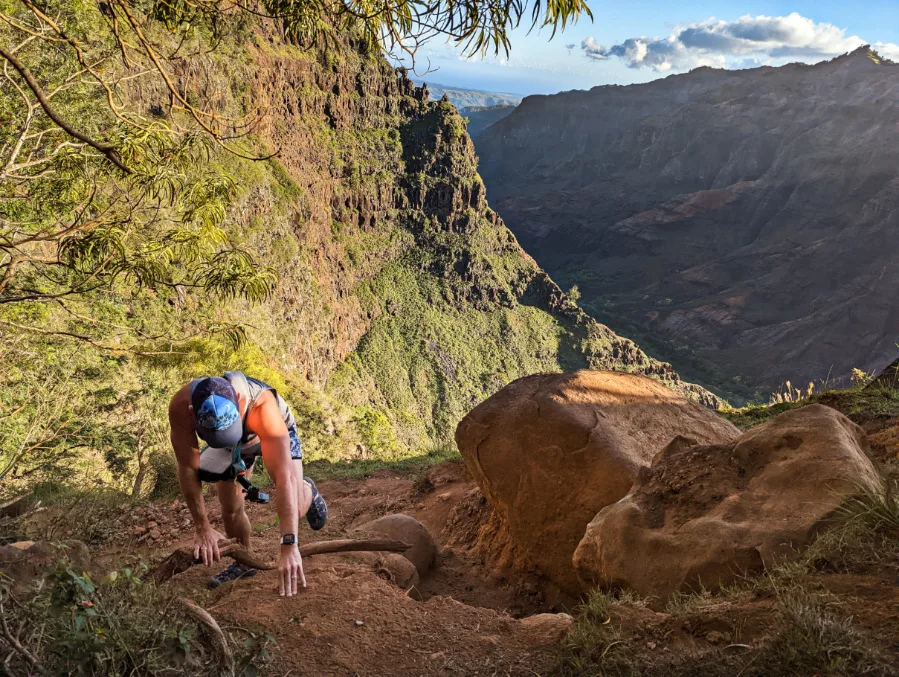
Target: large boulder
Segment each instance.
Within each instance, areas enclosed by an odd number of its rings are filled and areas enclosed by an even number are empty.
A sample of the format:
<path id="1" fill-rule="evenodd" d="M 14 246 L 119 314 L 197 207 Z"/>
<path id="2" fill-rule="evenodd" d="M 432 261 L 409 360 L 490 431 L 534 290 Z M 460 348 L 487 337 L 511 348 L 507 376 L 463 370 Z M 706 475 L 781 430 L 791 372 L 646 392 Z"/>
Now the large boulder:
<path id="1" fill-rule="evenodd" d="M 388 538 L 402 541 L 412 546 L 401 555 L 414 565 L 419 575 L 423 577 L 432 570 L 436 562 L 437 545 L 429 531 L 417 520 L 407 515 L 401 514 L 390 514 L 374 520 L 360 526 L 354 531 L 369 534 L 382 535 Z"/>
<path id="2" fill-rule="evenodd" d="M 680 435 L 703 444 L 727 442 L 739 436 L 739 431 L 730 423 L 652 379 L 639 375 L 585 370 L 567 374 L 541 374 L 518 379 L 476 407 L 459 424 L 455 438 L 467 466 L 495 513 L 481 531 L 481 541 L 500 567 L 536 572 L 564 593 L 578 593 L 579 583 L 570 561 L 586 527 L 599 510 L 627 495 L 639 471 L 674 437 Z"/>
<path id="3" fill-rule="evenodd" d="M 807 544 L 848 497 L 863 487 L 874 489 L 879 479 L 866 453 L 869 445 L 862 429 L 837 411 L 821 405 L 811 405 L 783 414 L 743 434 L 734 444 L 703 446 L 676 439 L 642 472 L 628 496 L 601 511 L 591 522 L 574 556 L 574 565 L 585 586 L 599 585 L 605 588 L 629 588 L 662 604 L 675 592 L 723 585 L 797 554 Z"/>

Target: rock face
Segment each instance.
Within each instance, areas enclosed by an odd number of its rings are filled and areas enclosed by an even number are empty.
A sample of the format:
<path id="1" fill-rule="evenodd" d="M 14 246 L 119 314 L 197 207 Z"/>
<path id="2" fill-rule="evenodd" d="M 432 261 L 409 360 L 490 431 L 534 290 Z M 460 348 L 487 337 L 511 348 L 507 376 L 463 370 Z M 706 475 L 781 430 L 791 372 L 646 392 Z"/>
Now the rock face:
<path id="1" fill-rule="evenodd" d="M 436 560 L 437 548 L 435 541 L 429 532 L 418 520 L 403 514 L 393 514 L 384 516 L 358 527 L 356 531 L 372 534 L 381 534 L 391 539 L 395 539 L 410 544 L 412 548 L 401 554 L 414 565 L 420 576 L 424 576 L 433 569 Z"/>
<path id="2" fill-rule="evenodd" d="M 480 533 L 482 544 L 493 553 L 499 566 L 537 572 L 564 591 L 577 591 L 578 582 L 570 560 L 586 526 L 600 509 L 622 498 L 630 489 L 636 475 L 675 436 L 682 435 L 703 444 L 730 442 L 740 434 L 732 424 L 647 377 L 614 372 L 580 371 L 569 374 L 541 374 L 517 380 L 475 408 L 457 427 L 456 440 L 466 464 L 495 512 Z"/>
<path id="3" fill-rule="evenodd" d="M 894 265 L 899 238 L 895 215 L 899 202 L 899 170 L 893 150 L 899 141 L 899 65 L 883 62 L 865 48 L 827 63 L 744 70 L 699 69 L 646 84 L 614 86 L 525 98 L 512 114 L 486 129 L 475 141 L 489 200 L 531 255 L 564 289 L 578 283 L 586 311 L 672 362 L 683 376 L 739 394 L 768 393 L 788 379 L 803 386 L 813 379 L 847 377 L 852 367 L 879 371 L 897 357 L 899 267 Z"/>
<path id="4" fill-rule="evenodd" d="M 746 572 L 755 572 L 800 550 L 849 495 L 862 486 L 874 487 L 878 476 L 866 454 L 868 442 L 861 428 L 833 409 L 818 404 L 785 413 L 743 434 L 734 443 L 705 446 L 678 440 L 663 451 L 648 468 L 643 469 L 628 496 L 601 511 L 590 524 L 573 558 L 577 572 L 585 586 L 599 585 L 605 588 L 628 588 L 664 604 L 672 593 L 700 586 L 713 587 L 729 583 Z"/>

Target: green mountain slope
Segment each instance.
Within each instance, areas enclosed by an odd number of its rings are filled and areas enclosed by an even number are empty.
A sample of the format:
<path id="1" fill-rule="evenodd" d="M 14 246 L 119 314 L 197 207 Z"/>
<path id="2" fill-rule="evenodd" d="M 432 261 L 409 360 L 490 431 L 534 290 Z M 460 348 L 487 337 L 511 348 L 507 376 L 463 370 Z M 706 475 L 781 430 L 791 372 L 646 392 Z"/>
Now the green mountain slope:
<path id="1" fill-rule="evenodd" d="M 430 101 L 403 73 L 397 74 L 382 58 L 354 45 L 321 54 L 304 52 L 254 33 L 198 57 L 181 76 L 196 79 L 228 108 L 251 104 L 267 112 L 251 138 L 260 150 L 278 150 L 278 157 L 256 163 L 213 151 L 208 162 L 235 178 L 239 190 L 223 224 L 230 237 L 280 274 L 274 297 L 261 303 L 214 297 L 180 286 L 147 289 L 126 282 L 114 293 L 97 293 L 66 304 L 14 304 L 0 308 L 0 356 L 10 368 L 0 393 L 10 432 L 0 457 L 0 471 L 9 467 L 5 493 L 41 478 L 61 477 L 146 491 L 154 479 L 160 489 L 170 471 L 165 408 L 170 395 L 188 378 L 238 368 L 274 384 L 296 409 L 307 458 L 402 457 L 420 454 L 451 439 L 455 424 L 471 407 L 513 379 L 535 372 L 591 367 L 648 373 L 710 404 L 716 400 L 704 390 L 681 382 L 670 366 L 650 359 L 633 343 L 587 317 L 535 264 L 488 205 L 464 121 L 450 104 Z M 58 435 L 17 459 L 15 450 L 27 447 L 58 423 L 77 435 Z M 154 106 L 160 92 L 135 87 L 130 102 L 136 109 Z M 126 334 L 138 336 L 127 348 L 110 349 Z M 244 330 L 204 333 L 208 328 L 236 326 Z M 48 424 L 36 433 L 32 422 L 41 414 Z M 90 342 L 78 339 L 86 327 L 92 331 Z M 15 330 L 15 325 L 37 327 L 38 331 Z"/>

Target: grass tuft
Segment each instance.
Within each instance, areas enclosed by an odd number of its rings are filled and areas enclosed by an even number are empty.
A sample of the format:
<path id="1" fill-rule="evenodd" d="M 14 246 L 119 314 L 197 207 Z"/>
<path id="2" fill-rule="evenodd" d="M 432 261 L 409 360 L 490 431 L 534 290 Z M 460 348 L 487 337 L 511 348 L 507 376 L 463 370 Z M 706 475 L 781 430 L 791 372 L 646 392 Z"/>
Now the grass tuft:
<path id="1" fill-rule="evenodd" d="M 810 675 L 817 674 L 837 676 L 888 674 L 886 665 L 863 633 L 856 629 L 850 617 L 843 616 L 830 605 L 799 586 L 780 591 L 777 600 L 779 609 L 784 619 L 783 627 L 766 643 L 751 674 L 760 675 L 774 673 L 788 675 Z"/>
<path id="2" fill-rule="evenodd" d="M 393 460 L 372 459 L 341 462 L 333 462 L 325 460 L 312 461 L 304 465 L 306 473 L 318 480 L 341 480 L 366 478 L 379 471 L 388 471 L 403 475 L 412 475 L 419 474 L 430 466 L 447 461 L 461 461 L 461 456 L 455 446 L 447 444 L 436 446 L 426 453 L 421 455 Z"/>
<path id="3" fill-rule="evenodd" d="M 899 559 L 899 483 L 893 480 L 883 480 L 877 488 L 863 487 L 841 507 L 834 519 L 833 527 L 822 533 L 806 552 L 804 558 L 810 567 L 859 572 L 882 563 L 892 563 Z"/>

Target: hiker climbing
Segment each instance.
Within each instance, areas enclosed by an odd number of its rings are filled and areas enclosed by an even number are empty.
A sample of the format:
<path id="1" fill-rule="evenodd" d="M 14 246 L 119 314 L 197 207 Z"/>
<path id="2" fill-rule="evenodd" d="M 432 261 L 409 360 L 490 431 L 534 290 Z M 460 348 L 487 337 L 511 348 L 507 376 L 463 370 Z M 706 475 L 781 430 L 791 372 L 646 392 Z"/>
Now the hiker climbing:
<path id="1" fill-rule="evenodd" d="M 219 540 L 226 537 L 211 526 L 206 513 L 201 482 L 215 482 L 226 534 L 249 550 L 251 527 L 245 508 L 245 500 L 268 501 L 249 481 L 255 459 L 261 457 L 277 488 L 276 506 L 281 535 L 278 565 L 280 595 L 293 596 L 306 582 L 296 536 L 299 518 L 305 516 L 311 528 L 317 531 L 324 527 L 327 519 L 327 506 L 313 481 L 303 475 L 301 443 L 291 409 L 280 395 L 270 385 L 239 372 L 226 372 L 224 377 L 210 377 L 194 380 L 182 387 L 172 398 L 169 408 L 171 439 L 178 465 L 178 479 L 195 527 L 194 556 L 207 565 L 220 560 Z M 212 587 L 234 580 L 255 575 L 256 569 L 236 562 L 209 580 Z M 207 444 L 201 450 L 198 437 Z"/>

